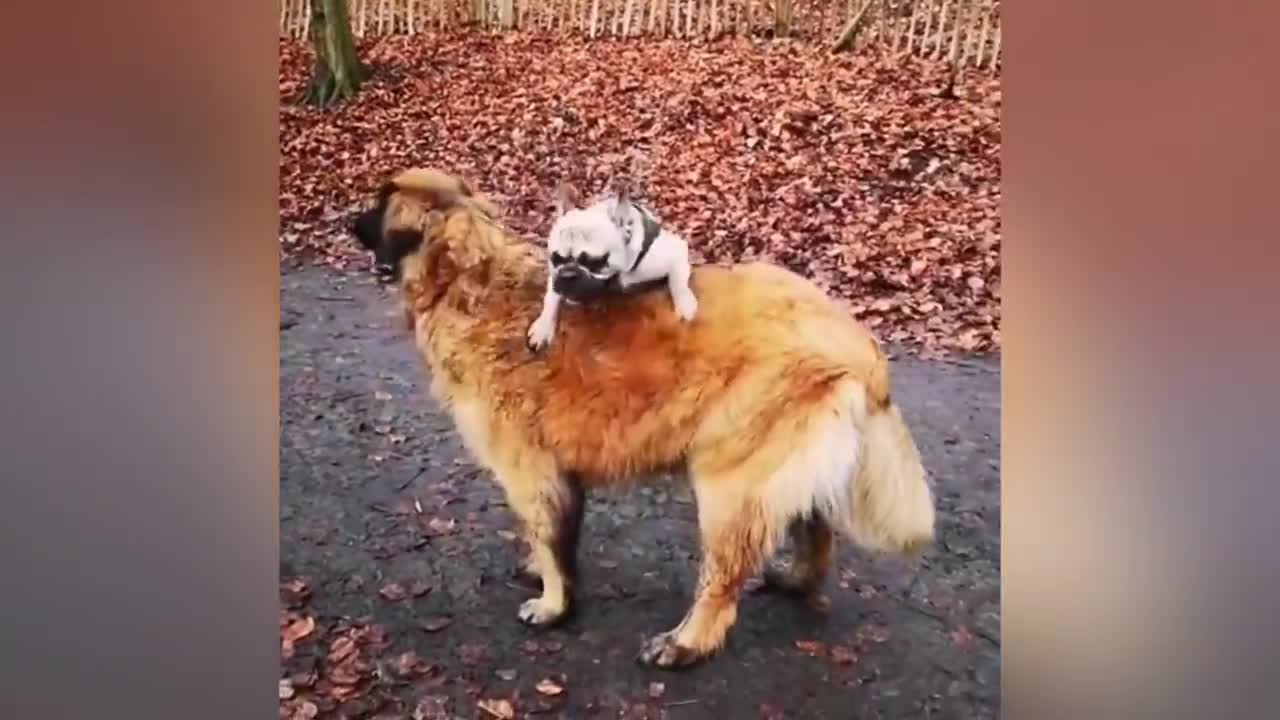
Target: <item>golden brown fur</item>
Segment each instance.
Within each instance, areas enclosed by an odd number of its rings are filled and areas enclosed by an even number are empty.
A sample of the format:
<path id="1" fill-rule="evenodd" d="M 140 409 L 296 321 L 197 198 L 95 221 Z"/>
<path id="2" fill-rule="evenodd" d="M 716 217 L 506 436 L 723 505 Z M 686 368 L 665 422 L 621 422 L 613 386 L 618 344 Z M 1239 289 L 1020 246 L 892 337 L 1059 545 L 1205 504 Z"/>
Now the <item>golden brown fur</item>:
<path id="1" fill-rule="evenodd" d="M 415 169 L 396 177 L 385 209 L 385 230 L 422 229 L 424 242 L 400 266 L 403 300 L 419 348 L 431 368 L 433 394 L 452 412 L 463 440 L 479 462 L 493 471 L 522 522 L 531 550 L 529 566 L 543 580 L 543 595 L 523 605 L 520 618 L 534 624 L 553 622 L 568 610 L 573 579 L 571 558 L 582 489 L 613 487 L 668 469 L 686 472 L 697 497 L 703 554 L 697 598 L 681 625 L 646 642 L 640 659 L 663 667 L 687 664 L 715 652 L 734 620 L 741 581 L 758 571 L 787 533 L 797 542 L 796 562 L 788 569 L 772 568 L 766 577 L 775 584 L 806 593 L 816 592 L 830 562 L 833 531 L 844 532 L 869 548 L 916 553 L 932 539 L 933 505 L 916 449 L 890 397 L 887 361 L 871 334 L 815 286 L 791 272 L 766 264 L 698 267 L 691 285 L 701 304 L 696 322 L 681 323 L 660 291 L 563 308 L 557 342 L 539 356 L 525 347 L 525 331 L 540 307 L 545 284 L 543 251 L 511 236 L 498 222 L 498 210 L 448 173 Z"/>

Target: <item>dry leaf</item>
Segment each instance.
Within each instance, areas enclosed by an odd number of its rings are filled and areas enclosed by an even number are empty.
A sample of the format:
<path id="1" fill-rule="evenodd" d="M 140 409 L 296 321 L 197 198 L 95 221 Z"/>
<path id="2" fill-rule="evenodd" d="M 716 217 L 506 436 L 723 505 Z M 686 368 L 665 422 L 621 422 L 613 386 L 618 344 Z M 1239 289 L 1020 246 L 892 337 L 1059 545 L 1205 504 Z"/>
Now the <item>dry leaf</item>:
<path id="1" fill-rule="evenodd" d="M 507 530 L 500 530 L 496 533 L 502 538 L 508 541 L 512 541 L 516 540 L 518 536 L 517 533 Z"/>
<path id="2" fill-rule="evenodd" d="M 449 713 L 447 712 L 448 698 L 440 695 L 434 695 L 425 697 L 420 700 L 413 711 L 413 720 L 449 720 Z"/>
<path id="3" fill-rule="evenodd" d="M 665 684 L 660 682 L 650 682 L 648 686 L 648 694 L 650 698 L 655 699 L 661 698 L 665 692 Z"/>
<path id="4" fill-rule="evenodd" d="M 295 692 L 293 684 L 289 679 L 286 678 L 279 681 L 279 699 L 284 700 L 289 700 L 294 696 Z"/>
<path id="5" fill-rule="evenodd" d="M 429 582 L 422 580 L 418 580 L 411 583 L 408 589 L 408 593 L 414 597 L 420 597 L 427 594 L 432 590 L 432 586 Z"/>
<path id="6" fill-rule="evenodd" d="M 326 661 L 332 664 L 338 664 L 344 662 L 354 654 L 357 650 L 355 640 L 348 636 L 343 636 L 334 640 L 330 647 Z"/>
<path id="7" fill-rule="evenodd" d="M 850 665 L 856 663 L 858 659 L 857 654 L 851 649 L 847 647 L 838 645 L 830 647 L 830 656 L 833 661 L 840 665 Z"/>
<path id="8" fill-rule="evenodd" d="M 306 582 L 300 579 L 297 578 L 286 581 L 280 583 L 280 596 L 282 601 L 286 606 L 295 608 L 304 605 L 309 599 L 311 595 L 311 591 Z"/>
<path id="9" fill-rule="evenodd" d="M 394 602 L 406 599 L 408 597 L 408 593 L 402 585 L 398 583 L 390 583 L 379 589 L 379 594 L 386 600 Z"/>
<path id="10" fill-rule="evenodd" d="M 401 677 L 408 678 L 425 675 L 430 672 L 432 665 L 428 663 L 420 658 L 412 651 L 406 651 L 397 656 L 394 664 L 396 673 Z"/>
<path id="11" fill-rule="evenodd" d="M 345 663 L 329 668 L 326 672 L 326 678 L 332 683 L 336 685 L 349 686 L 359 683 L 362 678 L 362 673 L 354 663 Z"/>
<path id="12" fill-rule="evenodd" d="M 429 529 L 434 533 L 438 535 L 446 535 L 451 534 L 456 531 L 457 523 L 455 519 L 446 520 L 439 518 L 432 518 L 428 524 Z"/>
<path id="13" fill-rule="evenodd" d="M 444 616 L 436 616 L 419 622 L 419 627 L 429 633 L 436 633 L 448 627 L 453 622 L 452 618 Z"/>
<path id="14" fill-rule="evenodd" d="M 519 673 L 514 669 L 500 669 L 495 671 L 495 676 L 504 681 L 511 681 L 515 680 Z"/>
<path id="15" fill-rule="evenodd" d="M 391 394 L 381 390 L 379 390 L 374 393 L 376 399 L 380 401 L 388 401 L 392 399 L 392 395 Z"/>
<path id="16" fill-rule="evenodd" d="M 493 716 L 502 720 L 513 720 L 515 713 L 513 705 L 509 700 L 503 699 L 482 699 L 477 704 L 480 709 Z"/>
<path id="17" fill-rule="evenodd" d="M 314 618 L 310 616 L 302 616 L 290 620 L 286 625 L 281 628 L 281 640 L 290 644 L 295 644 L 300 640 L 311 634 L 314 630 L 316 626 Z"/>
<path id="18" fill-rule="evenodd" d="M 564 692 L 564 687 L 550 678 L 546 678 L 535 684 L 535 690 L 540 693 L 547 696 L 558 696 Z"/>
<path id="19" fill-rule="evenodd" d="M 796 648 L 810 656 L 817 656 L 823 653 L 824 647 L 821 642 L 813 641 L 799 640 L 794 643 Z"/>

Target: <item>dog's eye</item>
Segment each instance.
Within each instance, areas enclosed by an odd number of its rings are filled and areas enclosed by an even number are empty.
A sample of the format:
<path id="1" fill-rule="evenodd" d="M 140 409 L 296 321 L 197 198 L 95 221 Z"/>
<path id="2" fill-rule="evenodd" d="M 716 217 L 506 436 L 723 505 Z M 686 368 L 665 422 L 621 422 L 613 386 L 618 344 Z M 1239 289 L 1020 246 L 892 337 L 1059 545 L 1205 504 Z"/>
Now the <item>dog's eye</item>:
<path id="1" fill-rule="evenodd" d="M 603 257 L 592 257 L 582 252 L 579 257 L 579 264 L 586 269 L 590 271 L 597 272 L 604 269 L 607 266 L 608 256 L 607 252 Z"/>
<path id="2" fill-rule="evenodd" d="M 563 264 L 568 261 L 568 257 L 553 251 L 550 256 L 550 260 L 552 264 L 558 266 Z"/>

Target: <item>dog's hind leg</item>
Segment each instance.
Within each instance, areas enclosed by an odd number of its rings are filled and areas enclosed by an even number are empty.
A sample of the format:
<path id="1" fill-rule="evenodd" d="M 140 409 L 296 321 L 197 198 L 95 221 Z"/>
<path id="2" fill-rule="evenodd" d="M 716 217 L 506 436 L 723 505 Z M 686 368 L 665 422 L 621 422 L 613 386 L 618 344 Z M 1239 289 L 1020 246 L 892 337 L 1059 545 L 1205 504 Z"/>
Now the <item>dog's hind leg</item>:
<path id="1" fill-rule="evenodd" d="M 792 519 L 788 525 L 788 534 L 794 546 L 793 558 L 790 564 L 770 563 L 764 574 L 765 589 L 793 593 L 803 598 L 815 609 L 826 611 L 830 603 L 820 591 L 831 566 L 834 547 L 834 532 L 829 522 L 821 515 L 815 512 L 811 516 Z"/>
<path id="2" fill-rule="evenodd" d="M 555 475 L 545 479 L 514 473 L 501 475 L 509 503 L 521 521 L 531 552 L 524 565 L 542 580 L 542 595 L 522 603 L 517 617 L 523 622 L 532 625 L 549 625 L 563 618 L 569 610 L 576 571 L 576 553 L 583 507 L 583 493 L 581 485 L 572 477 Z"/>
<path id="3" fill-rule="evenodd" d="M 759 569 L 772 547 L 776 533 L 759 499 L 748 494 L 749 484 L 729 473 L 712 475 L 691 473 L 698 509 L 702 549 L 702 559 L 695 599 L 687 614 L 678 626 L 645 642 L 637 659 L 642 663 L 663 667 L 677 667 L 691 664 L 718 652 L 736 618 L 738 595 L 742 583 Z"/>

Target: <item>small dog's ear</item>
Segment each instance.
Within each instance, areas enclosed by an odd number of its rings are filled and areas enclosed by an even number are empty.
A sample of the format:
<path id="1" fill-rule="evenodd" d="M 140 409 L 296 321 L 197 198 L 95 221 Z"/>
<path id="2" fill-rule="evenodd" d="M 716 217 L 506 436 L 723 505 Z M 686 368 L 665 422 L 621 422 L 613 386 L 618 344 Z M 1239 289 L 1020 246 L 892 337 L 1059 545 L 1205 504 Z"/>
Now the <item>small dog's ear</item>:
<path id="1" fill-rule="evenodd" d="M 615 223 L 621 225 L 625 223 L 629 217 L 631 198 L 629 184 L 621 181 L 611 181 L 610 184 L 613 198 L 610 208 L 612 218 Z"/>
<path id="2" fill-rule="evenodd" d="M 557 185 L 554 196 L 555 212 L 557 216 L 563 215 L 568 211 L 577 207 L 579 199 L 577 191 L 570 183 L 563 181 Z"/>

